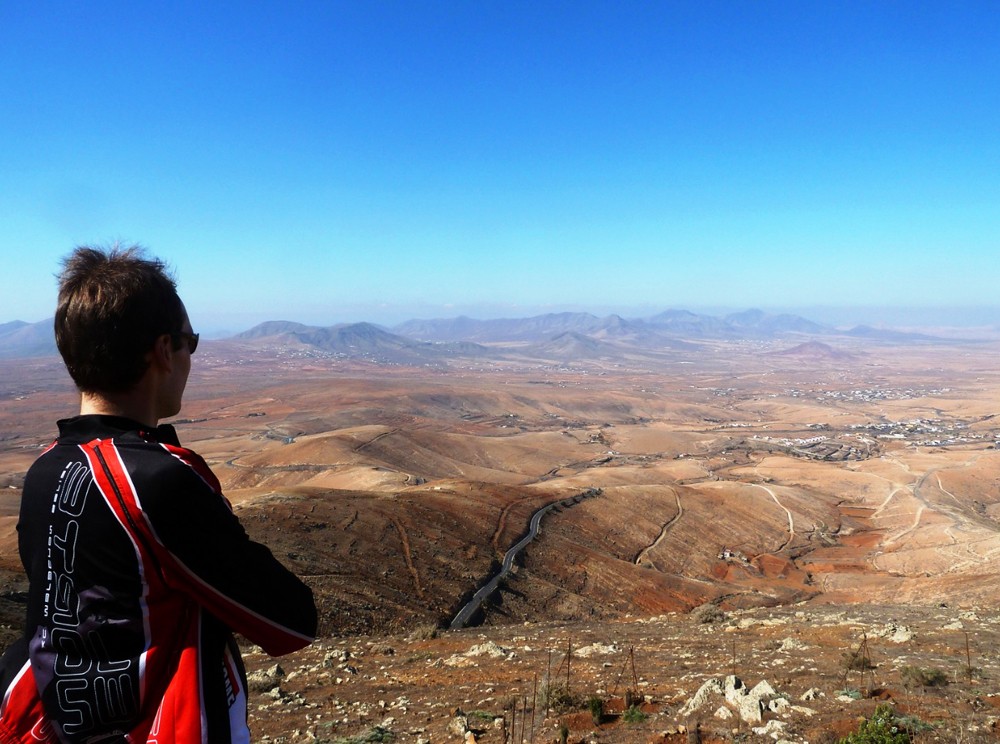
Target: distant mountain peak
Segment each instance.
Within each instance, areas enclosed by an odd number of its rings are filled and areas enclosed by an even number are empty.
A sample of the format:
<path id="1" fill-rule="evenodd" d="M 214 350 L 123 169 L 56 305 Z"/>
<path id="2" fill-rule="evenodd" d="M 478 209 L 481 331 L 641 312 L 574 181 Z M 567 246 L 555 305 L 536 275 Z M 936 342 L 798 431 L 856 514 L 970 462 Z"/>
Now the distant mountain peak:
<path id="1" fill-rule="evenodd" d="M 856 359 L 856 355 L 835 348 L 825 343 L 813 340 L 802 343 L 791 348 L 770 353 L 771 356 L 781 356 L 813 359 L 844 360 Z"/>
<path id="2" fill-rule="evenodd" d="M 0 358 L 36 357 L 53 356 L 59 354 L 55 344 L 53 319 L 52 318 L 34 323 L 29 323 L 18 320 L 0 324 Z"/>
<path id="3" fill-rule="evenodd" d="M 280 321 L 268 321 L 261 323 L 246 331 L 236 335 L 235 338 L 240 339 L 254 339 L 285 335 L 313 329 L 314 327 L 291 321 Z"/>
<path id="4" fill-rule="evenodd" d="M 728 314 L 724 319 L 731 324 L 736 325 L 754 326 L 759 324 L 765 318 L 769 316 L 760 309 L 751 308 L 740 312 Z"/>

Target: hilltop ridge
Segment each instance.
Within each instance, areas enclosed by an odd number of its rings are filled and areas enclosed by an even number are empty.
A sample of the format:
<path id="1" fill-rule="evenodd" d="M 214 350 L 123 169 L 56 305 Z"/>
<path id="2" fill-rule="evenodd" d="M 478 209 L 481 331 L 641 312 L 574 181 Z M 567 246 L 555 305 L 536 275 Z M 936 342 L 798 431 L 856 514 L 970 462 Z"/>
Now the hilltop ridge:
<path id="1" fill-rule="evenodd" d="M 569 351 L 552 341 L 564 334 L 573 334 L 585 354 L 585 338 L 614 345 L 602 347 L 602 356 L 620 358 L 631 353 L 648 354 L 672 350 L 694 350 L 700 342 L 713 341 L 834 338 L 845 337 L 874 342 L 908 344 L 941 342 L 942 338 L 929 334 L 859 326 L 844 331 L 789 313 L 770 314 L 755 308 L 719 317 L 682 310 L 667 310 L 648 317 L 628 318 L 615 314 L 602 317 L 582 312 L 562 312 L 517 318 L 475 319 L 467 316 L 406 321 L 390 327 L 366 321 L 319 326 L 284 320 L 266 321 L 226 339 L 234 343 L 311 348 L 315 351 L 391 364 L 436 364 L 455 356 L 487 358 L 497 353 L 510 353 L 533 347 L 541 358 L 552 352 L 558 357 L 569 358 Z M 0 359 L 56 355 L 51 319 L 33 323 L 14 321 L 0 325 Z"/>

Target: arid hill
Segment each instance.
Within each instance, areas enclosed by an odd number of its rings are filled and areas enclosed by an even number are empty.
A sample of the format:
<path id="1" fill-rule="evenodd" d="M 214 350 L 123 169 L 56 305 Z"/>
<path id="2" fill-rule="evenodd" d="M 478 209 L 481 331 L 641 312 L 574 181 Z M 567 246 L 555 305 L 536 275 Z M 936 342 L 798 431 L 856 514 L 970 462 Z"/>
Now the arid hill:
<path id="1" fill-rule="evenodd" d="M 808 341 L 788 349 L 772 352 L 774 356 L 805 358 L 814 361 L 829 360 L 850 360 L 855 359 L 856 355 L 836 349 L 828 344 L 818 341 Z"/>
<path id="2" fill-rule="evenodd" d="M 995 617 L 1000 545 L 1000 423 L 995 419 L 1000 351 L 996 346 L 880 345 L 844 338 L 851 360 L 777 355 L 788 341 L 713 341 L 665 353 L 660 363 L 626 356 L 550 362 L 526 356 L 484 361 L 453 357 L 438 367 L 377 363 L 247 343 L 209 342 L 199 351 L 179 429 L 183 440 L 208 458 L 252 536 L 265 542 L 315 589 L 322 611 L 324 644 L 295 658 L 300 680 L 279 687 L 321 707 L 295 709 L 298 729 L 354 734 L 377 718 L 376 701 L 405 708 L 388 690 L 414 700 L 420 680 L 446 688 L 412 709 L 425 710 L 435 696 L 448 708 L 478 706 L 498 713 L 509 695 L 526 695 L 528 675 L 539 670 L 538 648 L 558 648 L 566 636 L 627 647 L 642 621 L 642 646 L 677 649 L 704 640 L 716 656 L 669 657 L 682 682 L 658 670 L 650 710 L 665 729 L 707 675 L 725 676 L 728 634 L 692 621 L 707 607 L 727 618 L 754 618 L 755 631 L 742 640 L 777 665 L 768 618 L 788 617 L 788 637 L 814 648 L 822 635 L 799 639 L 796 628 L 833 612 L 864 615 L 822 653 L 823 669 L 795 674 L 749 667 L 747 682 L 764 677 L 794 697 L 807 679 L 819 678 L 833 700 L 837 658 L 866 628 L 885 625 L 906 610 L 931 633 L 956 619 Z M 75 397 L 56 360 L 3 361 L 0 456 L 0 561 L 5 641 L 17 634 L 24 588 L 16 553 L 16 512 L 24 470 L 54 433 L 54 419 L 74 413 Z M 402 640 L 414 632 L 445 625 L 525 533 L 534 512 L 552 503 L 537 538 L 522 552 L 514 572 L 479 612 L 480 628 L 426 640 Z M 467 653 L 470 639 L 515 647 L 531 662 L 511 677 L 480 658 L 469 663 L 495 682 L 461 692 L 473 671 L 436 671 L 402 658 L 446 659 Z M 407 712 L 393 716 L 436 741 L 446 710 L 427 709 L 424 724 Z M 287 718 L 263 700 L 258 725 L 275 737 Z M 885 682 L 897 702 L 904 697 L 902 652 Z M 980 684 L 962 693 L 982 701 L 976 724 L 986 727 L 990 700 Z M 339 648 L 360 655 L 368 672 L 346 672 Z M 396 658 L 379 660 L 375 636 L 391 636 Z M 628 742 L 629 729 L 619 722 L 598 738 Z M 594 679 L 585 689 L 612 697 L 608 682 Z M 337 700 L 347 707 L 332 728 L 324 728 Z M 355 694 L 369 701 L 366 715 L 356 717 Z M 992 632 L 993 619 L 977 621 L 975 633 Z M 791 654 L 784 663 L 789 671 L 807 663 Z M 803 739 L 819 725 L 794 724 Z M 955 637 L 941 642 L 954 655 Z M 609 651 L 612 668 L 624 662 Z M 599 495 L 573 500 L 588 489 Z"/>

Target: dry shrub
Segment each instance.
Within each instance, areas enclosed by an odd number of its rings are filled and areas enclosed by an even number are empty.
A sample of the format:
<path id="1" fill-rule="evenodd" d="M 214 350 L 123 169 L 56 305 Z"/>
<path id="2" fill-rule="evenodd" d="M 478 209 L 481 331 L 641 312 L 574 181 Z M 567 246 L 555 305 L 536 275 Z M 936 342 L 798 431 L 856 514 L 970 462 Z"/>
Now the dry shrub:
<path id="1" fill-rule="evenodd" d="M 541 700 L 544 708 L 553 710 L 559 713 L 582 708 L 584 702 L 580 696 L 572 692 L 568 686 L 555 683 L 553 684 L 543 685 L 541 689 Z"/>
<path id="2" fill-rule="evenodd" d="M 723 622 L 726 618 L 725 613 L 717 606 L 711 603 L 707 603 L 692 610 L 691 615 L 695 622 L 701 624 L 706 624 Z"/>
<path id="3" fill-rule="evenodd" d="M 842 653 L 841 665 L 845 670 L 852 671 L 867 671 L 875 668 L 871 661 L 869 656 L 858 651 L 847 651 Z"/>
<path id="4" fill-rule="evenodd" d="M 412 629 L 408 635 L 408 640 L 412 641 L 427 640 L 431 640 L 437 638 L 439 634 L 439 629 L 436 624 L 426 623 L 418 626 Z"/>
<path id="5" fill-rule="evenodd" d="M 900 675 L 903 685 L 908 688 L 919 687 L 942 687 L 949 684 L 948 676 L 942 669 L 927 669 L 908 665 L 900 668 Z"/>

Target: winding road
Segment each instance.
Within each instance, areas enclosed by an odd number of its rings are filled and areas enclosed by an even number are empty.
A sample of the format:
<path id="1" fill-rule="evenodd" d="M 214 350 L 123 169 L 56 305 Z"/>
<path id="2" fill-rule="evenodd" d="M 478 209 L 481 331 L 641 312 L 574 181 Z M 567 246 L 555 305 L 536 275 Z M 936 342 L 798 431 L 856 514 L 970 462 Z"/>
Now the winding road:
<path id="1" fill-rule="evenodd" d="M 561 505 L 570 506 L 581 499 L 601 495 L 601 489 L 590 488 L 573 497 L 559 499 L 537 510 L 531 517 L 528 533 L 505 553 L 500 570 L 474 594 L 472 598 L 456 615 L 449 626 L 452 630 L 464 628 L 486 599 L 497 590 L 500 583 L 511 571 L 517 556 L 539 533 L 542 519 L 549 511 Z"/>
<path id="2" fill-rule="evenodd" d="M 639 553 L 634 562 L 638 566 L 645 565 L 659 571 L 659 569 L 649 555 L 666 537 L 671 528 L 677 523 L 679 519 L 683 516 L 684 512 L 679 495 L 676 490 L 672 489 L 675 497 L 677 508 L 676 514 L 666 523 L 662 527 L 658 536 L 654 542 L 645 548 Z"/>
<path id="3" fill-rule="evenodd" d="M 759 484 L 754 483 L 749 485 L 765 490 L 771 497 L 774 502 L 786 513 L 788 522 L 788 536 L 784 543 L 775 551 L 777 553 L 785 550 L 795 537 L 794 522 L 793 515 L 791 511 L 781 503 L 774 491 L 769 487 Z"/>

